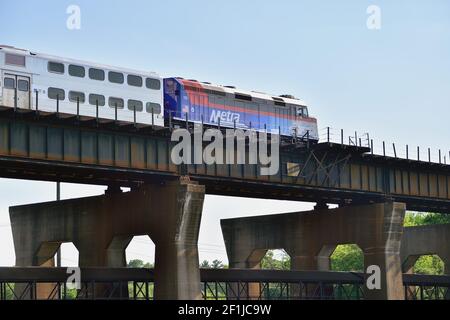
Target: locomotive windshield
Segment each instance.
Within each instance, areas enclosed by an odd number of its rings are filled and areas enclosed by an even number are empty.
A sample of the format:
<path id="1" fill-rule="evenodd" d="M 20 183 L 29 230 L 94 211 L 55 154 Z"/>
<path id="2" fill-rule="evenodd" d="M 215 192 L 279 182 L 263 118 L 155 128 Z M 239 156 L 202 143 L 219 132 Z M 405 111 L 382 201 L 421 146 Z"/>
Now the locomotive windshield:
<path id="1" fill-rule="evenodd" d="M 305 107 L 297 107 L 297 113 L 296 111 L 297 116 L 302 117 L 308 117 L 308 115 L 307 108 Z"/>

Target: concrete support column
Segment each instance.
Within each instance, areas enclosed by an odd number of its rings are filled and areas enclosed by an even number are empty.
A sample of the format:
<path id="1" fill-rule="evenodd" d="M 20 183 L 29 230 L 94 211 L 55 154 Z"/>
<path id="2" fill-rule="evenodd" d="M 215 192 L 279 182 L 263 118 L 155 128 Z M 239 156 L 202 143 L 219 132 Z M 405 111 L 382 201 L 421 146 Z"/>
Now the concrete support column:
<path id="1" fill-rule="evenodd" d="M 260 250 L 264 249 L 285 248 L 291 257 L 291 269 L 296 270 L 328 270 L 330 266 L 330 256 L 338 244 L 356 244 L 363 250 L 365 257 L 365 266 L 378 265 L 380 270 L 381 290 L 365 290 L 366 299 L 404 299 L 404 290 L 402 280 L 400 252 L 400 247 L 405 209 L 405 204 L 388 202 L 369 205 L 357 206 L 349 206 L 333 209 L 319 208 L 315 211 L 222 220 L 221 224 L 228 255 L 231 261 L 242 253 L 242 247 L 247 252 L 256 249 Z"/>
<path id="2" fill-rule="evenodd" d="M 445 265 L 445 269 L 444 271 L 446 275 L 450 275 L 450 224 L 440 224 L 438 225 L 431 225 L 408 227 L 405 228 L 401 247 L 401 255 L 404 266 L 403 270 L 406 272 L 408 268 L 404 267 L 411 265 L 411 258 L 415 262 L 417 258 L 423 255 L 431 255 L 436 254 L 442 259 Z"/>
<path id="3" fill-rule="evenodd" d="M 61 242 L 73 242 L 79 252 L 79 267 L 126 267 L 125 250 L 134 235 L 150 235 L 156 246 L 155 277 L 155 299 L 201 299 L 200 277 L 197 244 L 205 191 L 204 186 L 189 182 L 172 181 L 159 185 L 146 185 L 136 190 L 127 193 L 113 192 L 100 196 L 21 206 L 9 208 L 15 247 L 17 266 L 39 266 L 53 257 Z M 104 286 L 95 291 L 98 297 L 102 298 L 102 291 L 117 289 Z M 123 298 L 125 288 L 113 292 Z"/>
<path id="4" fill-rule="evenodd" d="M 267 250 L 246 250 L 245 248 L 241 248 L 241 249 L 229 262 L 229 269 L 261 269 L 261 261 L 267 252 Z M 258 300 L 261 293 L 261 287 L 259 283 L 248 283 L 243 282 L 239 283 L 231 283 L 227 291 L 227 300 L 240 300 L 244 299 L 251 300 Z"/>
<path id="5" fill-rule="evenodd" d="M 405 205 L 398 203 L 386 203 L 379 206 L 379 211 L 371 217 L 368 217 L 367 223 L 372 223 L 376 231 L 361 241 L 360 245 L 364 253 L 364 263 L 366 272 L 369 266 L 379 266 L 381 273 L 381 289 L 369 290 L 365 285 L 365 295 L 366 299 L 384 300 L 404 300 L 404 289 L 402 275 L 402 263 L 400 254 L 401 242 L 403 231 L 403 223 L 405 211 Z"/>
<path id="6" fill-rule="evenodd" d="M 159 215 L 158 227 L 154 228 L 152 235 L 156 245 L 155 274 L 155 297 L 158 299 L 202 299 L 200 281 L 199 261 L 198 250 L 198 239 L 205 191 L 203 186 L 192 184 L 174 184 L 166 187 L 164 191 L 169 193 L 170 195 L 162 208 L 162 214 Z"/>
<path id="7" fill-rule="evenodd" d="M 373 265 L 380 267 L 381 283 L 381 289 L 376 289 L 370 290 L 364 285 L 366 299 L 375 300 L 404 300 L 404 289 L 402 277 L 401 262 L 399 254 L 395 252 L 387 252 L 386 249 L 379 249 L 377 250 L 368 250 L 364 252 L 364 261 L 365 269 Z"/>

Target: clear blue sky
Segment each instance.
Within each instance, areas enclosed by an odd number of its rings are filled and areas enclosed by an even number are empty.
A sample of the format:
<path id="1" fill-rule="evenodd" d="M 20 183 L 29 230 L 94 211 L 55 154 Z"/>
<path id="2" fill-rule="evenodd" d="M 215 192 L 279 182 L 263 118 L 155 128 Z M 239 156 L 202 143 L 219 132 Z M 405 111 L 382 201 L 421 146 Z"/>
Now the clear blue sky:
<path id="1" fill-rule="evenodd" d="M 397 149 L 403 152 L 403 145 L 431 147 L 436 155 L 439 148 L 448 152 L 450 148 L 450 1 L 389 0 L 233 1 L 180 0 L 164 1 L 32 1 L 17 0 L 0 2 L 0 42 L 41 52 L 138 69 L 155 71 L 164 76 L 179 76 L 277 94 L 289 93 L 306 100 L 310 107 L 310 113 L 318 118 L 320 129 L 329 126 L 338 129 L 370 133 L 380 148 L 382 139 L 398 145 Z M 81 30 L 70 31 L 66 27 L 66 9 L 71 3 L 81 7 Z M 366 27 L 367 7 L 373 4 L 381 8 L 381 30 L 373 31 Z M 242 200 L 233 200 L 242 216 L 255 204 Z M 209 242 L 221 242 L 220 238 L 204 238 Z M 218 212 L 206 212 L 217 219 L 221 217 Z M 215 226 L 210 228 L 216 234 L 221 231 Z M 1 202 L 15 200 L 10 195 Z"/>

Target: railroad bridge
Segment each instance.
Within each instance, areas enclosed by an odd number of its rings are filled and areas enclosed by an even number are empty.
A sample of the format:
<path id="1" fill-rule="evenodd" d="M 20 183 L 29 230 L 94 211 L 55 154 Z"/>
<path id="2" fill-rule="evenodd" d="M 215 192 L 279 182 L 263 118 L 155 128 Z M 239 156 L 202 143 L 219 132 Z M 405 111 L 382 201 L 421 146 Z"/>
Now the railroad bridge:
<path id="1" fill-rule="evenodd" d="M 405 210 L 444 213 L 450 213 L 450 166 L 445 163 L 399 158 L 373 154 L 373 147 L 355 143 L 345 145 L 343 133 L 339 142 L 326 141 L 316 144 L 304 139 L 282 144 L 279 157 L 280 169 L 274 176 L 260 176 L 260 165 L 174 165 L 171 161 L 173 123 L 167 128 L 120 123 L 93 118 L 81 118 L 77 116 L 0 107 L 0 177 L 104 185 L 109 187 L 105 195 L 12 207 L 10 213 L 16 255 L 16 266 L 54 266 L 53 256 L 62 242 L 73 242 L 80 252 L 80 268 L 125 267 L 125 249 L 134 235 L 150 235 L 156 244 L 155 297 L 161 299 L 200 299 L 205 292 L 198 264 L 197 242 L 205 194 L 316 202 L 316 209 L 312 211 L 222 221 L 222 228 L 231 268 L 257 269 L 266 249 L 285 248 L 293 260 L 292 270 L 329 271 L 329 256 L 336 245 L 342 243 L 358 243 L 364 252 L 365 264 L 380 266 L 382 276 L 382 290 L 363 290 L 365 298 L 382 299 L 405 299 L 403 273 L 410 273 L 412 260 L 420 254 L 439 252 L 450 266 L 449 230 L 447 226 L 417 230 L 402 227 Z M 44 297 L 51 291 L 48 283 L 35 286 L 35 295 L 25 289 L 25 281 L 14 290 L 20 297 Z M 250 297 L 261 291 L 261 284 L 252 283 L 241 289 L 238 284 L 231 285 L 234 295 Z M 302 286 L 287 276 L 290 288 L 298 293 L 311 289 L 311 285 Z M 121 192 L 119 187 L 131 187 L 131 192 Z M 329 210 L 326 204 L 337 204 L 338 208 Z M 251 278 L 250 270 L 238 274 Z M 417 240 L 426 238 L 435 239 L 430 242 Z M 6 276 L 0 282 L 13 279 Z M 446 281 L 441 287 L 449 288 Z M 88 295 L 95 295 L 93 288 Z"/>

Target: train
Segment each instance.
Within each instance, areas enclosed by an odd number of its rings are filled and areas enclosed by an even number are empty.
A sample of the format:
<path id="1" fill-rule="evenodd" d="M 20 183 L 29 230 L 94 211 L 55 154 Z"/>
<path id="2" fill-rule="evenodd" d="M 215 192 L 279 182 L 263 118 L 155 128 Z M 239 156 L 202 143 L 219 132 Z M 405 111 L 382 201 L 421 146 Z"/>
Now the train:
<path id="1" fill-rule="evenodd" d="M 307 105 L 301 100 L 289 95 L 276 96 L 254 91 L 240 90 L 233 86 L 224 86 L 176 77 L 163 78 L 157 72 L 146 72 L 71 59 L 38 53 L 5 45 L 0 45 L 0 105 L 4 107 L 35 110 L 87 117 L 91 117 L 161 127 L 166 127 L 172 122 L 182 122 L 197 123 L 224 128 L 251 129 L 258 131 L 279 134 L 284 137 L 307 137 L 311 140 L 318 140 L 317 119 L 310 116 Z"/>

